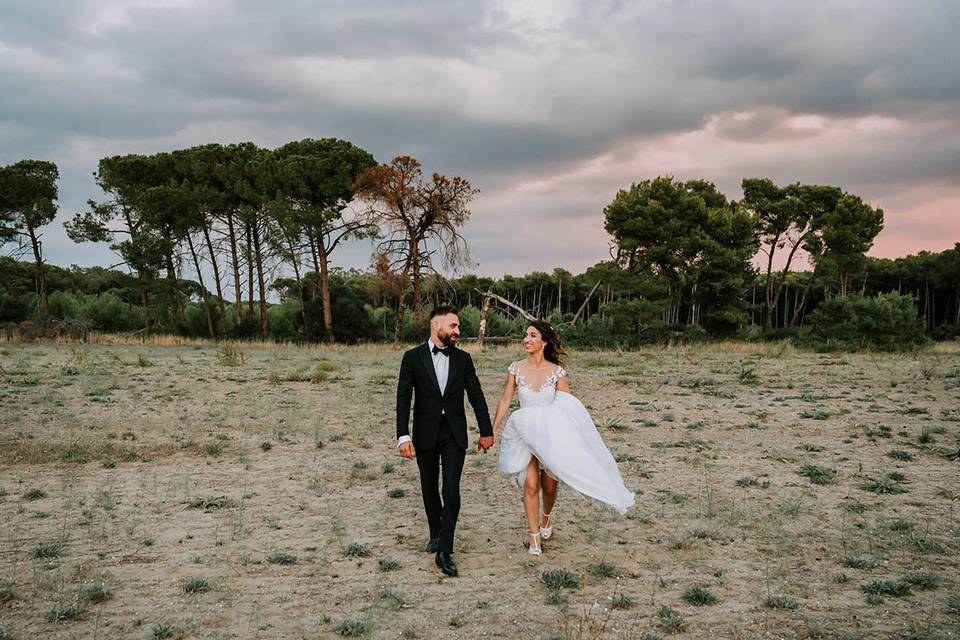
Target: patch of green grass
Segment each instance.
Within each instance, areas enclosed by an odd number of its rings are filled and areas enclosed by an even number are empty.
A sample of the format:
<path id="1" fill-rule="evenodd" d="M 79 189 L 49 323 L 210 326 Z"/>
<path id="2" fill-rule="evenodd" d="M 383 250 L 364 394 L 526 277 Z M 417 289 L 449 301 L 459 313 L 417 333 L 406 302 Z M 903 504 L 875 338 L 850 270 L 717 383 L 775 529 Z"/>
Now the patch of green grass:
<path id="1" fill-rule="evenodd" d="M 630 596 L 626 594 L 617 594 L 612 597 L 610 607 L 615 610 L 632 608 L 636 605 L 636 601 Z"/>
<path id="2" fill-rule="evenodd" d="M 394 488 L 387 491 L 387 496 L 394 499 L 403 498 L 406 494 L 404 489 L 400 488 Z"/>
<path id="3" fill-rule="evenodd" d="M 617 569 L 614 565 L 605 561 L 601 561 L 590 565 L 588 570 L 591 575 L 604 578 L 615 577 L 617 574 Z"/>
<path id="4" fill-rule="evenodd" d="M 378 602 L 386 604 L 394 609 L 400 609 L 407 604 L 406 600 L 399 594 L 387 588 L 382 588 L 377 597 Z"/>
<path id="5" fill-rule="evenodd" d="M 960 595 L 954 594 L 948 596 L 946 604 L 948 613 L 956 615 L 960 615 Z"/>
<path id="6" fill-rule="evenodd" d="M 276 552 L 266 557 L 267 562 L 271 564 L 282 565 L 292 565 L 297 563 L 297 556 L 282 552 Z"/>
<path id="7" fill-rule="evenodd" d="M 344 547 L 343 551 L 343 555 L 347 557 L 354 557 L 358 558 L 362 557 L 366 557 L 370 555 L 370 550 L 366 544 L 362 543 L 353 542 Z"/>
<path id="8" fill-rule="evenodd" d="M 557 589 L 566 588 L 575 589 L 579 587 L 579 582 L 577 576 L 568 570 L 562 569 L 556 569 L 543 572 L 540 577 L 541 583 L 549 589 Z"/>
<path id="9" fill-rule="evenodd" d="M 823 485 L 830 484 L 835 480 L 837 473 L 834 469 L 822 466 L 806 463 L 796 473 L 809 479 L 812 484 Z"/>
<path id="10" fill-rule="evenodd" d="M 862 584 L 861 588 L 864 593 L 876 595 L 884 595 L 896 597 L 903 597 L 911 593 L 911 588 L 909 583 L 899 581 L 875 579 Z"/>
<path id="11" fill-rule="evenodd" d="M 910 453 L 904 450 L 898 449 L 893 449 L 886 454 L 886 456 L 892 459 L 902 461 L 910 461 L 914 460 L 914 456 Z"/>
<path id="12" fill-rule="evenodd" d="M 657 623 L 661 628 L 670 633 L 682 631 L 686 627 L 686 622 L 680 613 L 676 610 L 666 605 L 661 605 L 657 610 Z"/>
<path id="13" fill-rule="evenodd" d="M 745 488 L 746 487 L 752 487 L 757 486 L 760 484 L 757 478 L 749 476 L 745 476 L 737 480 L 735 483 L 736 486 Z"/>
<path id="14" fill-rule="evenodd" d="M 846 567 L 860 570 L 873 568 L 878 565 L 875 561 L 864 558 L 848 555 L 841 560 L 841 564 Z"/>
<path id="15" fill-rule="evenodd" d="M 22 496 L 24 500 L 29 501 L 33 501 L 41 499 L 47 497 L 47 493 L 42 489 L 37 488 L 33 488 L 24 492 Z"/>
<path id="16" fill-rule="evenodd" d="M 945 552 L 944 546 L 934 539 L 929 536 L 927 532 L 921 533 L 911 531 L 906 536 L 906 543 L 917 552 L 923 554 L 941 554 Z"/>
<path id="17" fill-rule="evenodd" d="M 164 623 L 159 623 L 152 626 L 151 631 L 151 637 L 157 640 L 162 640 L 172 638 L 174 634 L 174 630 L 171 625 Z"/>
<path id="18" fill-rule="evenodd" d="M 619 417 L 602 419 L 597 423 L 598 428 L 603 429 L 608 429 L 612 431 L 625 431 L 629 429 L 629 426 L 620 419 Z"/>
<path id="19" fill-rule="evenodd" d="M 924 590 L 934 589 L 939 586 L 940 581 L 939 576 L 931 572 L 925 571 L 917 571 L 906 574 L 903 578 L 903 582 L 911 585 L 919 589 Z"/>
<path id="20" fill-rule="evenodd" d="M 110 599 L 113 595 L 99 580 L 93 584 L 83 585 L 78 592 L 78 601 L 93 604 L 100 603 Z"/>
<path id="21" fill-rule="evenodd" d="M 851 499 L 840 504 L 840 508 L 850 513 L 859 514 L 865 513 L 871 506 L 859 500 Z"/>
<path id="22" fill-rule="evenodd" d="M 545 598 L 545 604 L 549 605 L 560 606 L 568 604 L 569 602 L 568 598 L 558 590 L 554 590 L 550 589 Z"/>
<path id="23" fill-rule="evenodd" d="M 64 620 L 75 620 L 81 617 L 84 611 L 80 602 L 74 602 L 70 603 L 58 602 L 48 611 L 47 620 L 53 622 Z"/>
<path id="24" fill-rule="evenodd" d="M 893 531 L 900 532 L 908 532 L 914 529 L 914 523 L 908 520 L 901 518 L 893 520 L 888 527 Z"/>
<path id="25" fill-rule="evenodd" d="M 902 494 L 909 491 L 900 485 L 898 480 L 891 474 L 886 474 L 874 479 L 868 479 L 868 482 L 864 483 L 859 486 L 860 489 L 882 495 L 887 495 Z"/>
<path id="26" fill-rule="evenodd" d="M 217 359 L 220 364 L 224 366 L 241 366 L 245 361 L 245 357 L 243 353 L 234 347 L 228 346 L 224 346 L 217 352 Z"/>
<path id="27" fill-rule="evenodd" d="M 768 608 L 793 610 L 798 608 L 799 605 L 796 599 L 790 596 L 781 594 L 769 594 L 764 601 L 764 606 Z"/>
<path id="28" fill-rule="evenodd" d="M 707 606 L 717 604 L 719 600 L 707 587 L 698 585 L 690 588 L 685 591 L 681 597 L 685 601 L 690 604 L 696 606 Z"/>
<path id="29" fill-rule="evenodd" d="M 361 637 L 367 635 L 371 630 L 370 624 L 364 621 L 354 620 L 344 620 L 339 623 L 333 628 L 333 632 L 338 635 L 346 637 Z"/>
<path id="30" fill-rule="evenodd" d="M 62 553 L 62 543 L 58 542 L 53 543 L 42 543 L 33 548 L 30 556 L 35 559 L 46 559 L 59 558 Z"/>
<path id="31" fill-rule="evenodd" d="M 799 416 L 802 418 L 818 420 L 825 420 L 831 416 L 830 412 L 824 409 L 816 408 L 812 409 L 807 409 L 800 412 Z"/>
<path id="32" fill-rule="evenodd" d="M 393 558 L 381 558 L 378 563 L 378 567 L 381 572 L 387 572 L 395 570 L 400 568 L 400 562 Z"/>
<path id="33" fill-rule="evenodd" d="M 192 594 L 208 592 L 209 588 L 208 581 L 202 577 L 195 576 L 184 578 L 181 583 L 181 588 L 183 593 L 188 593 Z"/>
<path id="34" fill-rule="evenodd" d="M 188 508 L 210 510 L 229 508 L 236 507 L 235 501 L 225 496 L 209 496 L 195 498 L 186 502 Z"/>

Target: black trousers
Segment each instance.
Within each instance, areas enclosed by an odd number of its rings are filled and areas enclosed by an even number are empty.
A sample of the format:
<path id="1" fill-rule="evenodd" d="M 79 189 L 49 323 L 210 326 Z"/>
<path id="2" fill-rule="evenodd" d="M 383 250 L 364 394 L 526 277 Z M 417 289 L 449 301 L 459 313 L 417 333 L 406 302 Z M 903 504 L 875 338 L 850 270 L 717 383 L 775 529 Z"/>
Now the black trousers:
<path id="1" fill-rule="evenodd" d="M 416 448 L 416 458 L 420 474 L 422 496 L 429 527 L 430 539 L 439 538 L 439 550 L 452 554 L 455 529 L 460 507 L 460 481 L 465 459 L 465 452 L 455 440 L 445 416 L 442 416 L 437 441 L 434 447 L 430 449 Z M 440 489 L 441 469 L 442 471 L 442 490 Z"/>

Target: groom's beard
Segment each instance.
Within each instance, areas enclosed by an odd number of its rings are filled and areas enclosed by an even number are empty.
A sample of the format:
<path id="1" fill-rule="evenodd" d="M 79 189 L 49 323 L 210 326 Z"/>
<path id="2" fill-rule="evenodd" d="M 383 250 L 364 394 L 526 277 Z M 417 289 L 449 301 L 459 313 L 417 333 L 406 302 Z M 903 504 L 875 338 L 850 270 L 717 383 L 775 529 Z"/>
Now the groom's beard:
<path id="1" fill-rule="evenodd" d="M 438 333 L 438 337 L 442 343 L 449 347 L 455 346 L 457 338 L 451 334 L 443 333 Z"/>

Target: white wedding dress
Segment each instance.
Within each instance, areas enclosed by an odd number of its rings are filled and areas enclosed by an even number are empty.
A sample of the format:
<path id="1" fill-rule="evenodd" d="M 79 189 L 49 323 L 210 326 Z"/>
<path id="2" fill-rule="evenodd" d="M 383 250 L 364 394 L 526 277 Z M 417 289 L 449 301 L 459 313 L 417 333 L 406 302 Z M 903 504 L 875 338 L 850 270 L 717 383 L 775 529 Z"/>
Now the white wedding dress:
<path id="1" fill-rule="evenodd" d="M 536 457 L 544 471 L 553 479 L 561 481 L 582 497 L 610 506 L 621 514 L 634 504 L 635 494 L 625 487 L 620 471 L 583 404 L 572 394 L 557 390 L 556 383 L 567 374 L 561 366 L 556 366 L 544 381 L 535 388 L 527 383 L 524 362 L 511 363 L 509 370 L 515 377 L 520 408 L 512 413 L 502 431 L 498 464 L 500 473 L 514 478 L 518 486 L 522 487 L 526 470 L 532 456 Z"/>

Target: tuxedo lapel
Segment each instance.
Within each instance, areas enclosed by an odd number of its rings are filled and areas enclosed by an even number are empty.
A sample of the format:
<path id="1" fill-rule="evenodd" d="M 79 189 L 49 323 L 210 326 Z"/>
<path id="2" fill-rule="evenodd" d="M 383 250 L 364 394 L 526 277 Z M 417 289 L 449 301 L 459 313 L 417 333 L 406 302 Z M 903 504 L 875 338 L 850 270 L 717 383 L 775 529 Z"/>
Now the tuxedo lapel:
<path id="1" fill-rule="evenodd" d="M 450 347 L 450 360 L 447 384 L 444 393 L 452 388 L 462 372 L 463 359 L 463 355 L 456 347 Z"/>
<path id="2" fill-rule="evenodd" d="M 443 395 L 440 390 L 439 383 L 433 363 L 431 351 L 429 342 L 423 345 L 420 351 L 421 353 L 421 360 L 435 389 L 439 395 Z M 448 377 L 448 387 L 449 385 L 449 375 Z"/>

